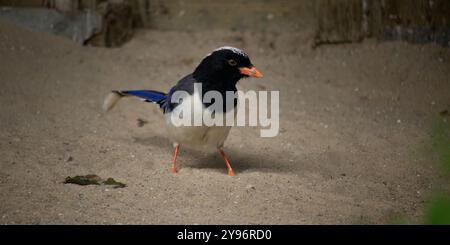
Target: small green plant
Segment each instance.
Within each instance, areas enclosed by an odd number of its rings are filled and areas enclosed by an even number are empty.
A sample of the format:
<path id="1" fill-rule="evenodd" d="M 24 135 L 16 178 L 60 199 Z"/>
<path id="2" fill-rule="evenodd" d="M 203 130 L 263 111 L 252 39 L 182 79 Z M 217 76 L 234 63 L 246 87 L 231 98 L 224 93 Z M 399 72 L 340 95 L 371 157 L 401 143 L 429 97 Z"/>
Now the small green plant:
<path id="1" fill-rule="evenodd" d="M 448 195 L 440 194 L 432 198 L 432 200 L 428 206 L 427 210 L 426 210 L 424 223 L 428 225 L 450 225 L 450 199 Z"/>
<path id="2" fill-rule="evenodd" d="M 441 163 L 446 174 L 450 174 L 450 114 L 448 110 L 445 110 L 439 113 L 439 117 L 437 117 L 433 126 L 432 138 L 433 148 L 439 158 L 440 163 Z M 424 220 L 424 224 L 437 225 L 450 225 L 450 196 L 446 193 L 441 193 L 435 195 L 431 200 L 426 210 Z"/>

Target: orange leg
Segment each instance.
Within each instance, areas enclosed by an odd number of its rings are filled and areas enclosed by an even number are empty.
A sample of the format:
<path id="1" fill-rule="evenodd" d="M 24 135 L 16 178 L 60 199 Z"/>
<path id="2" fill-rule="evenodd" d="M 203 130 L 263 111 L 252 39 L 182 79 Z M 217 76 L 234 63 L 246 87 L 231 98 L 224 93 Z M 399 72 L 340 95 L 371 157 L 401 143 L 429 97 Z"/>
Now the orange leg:
<path id="1" fill-rule="evenodd" d="M 174 155 L 173 153 L 172 163 L 171 172 L 175 173 L 177 172 L 176 163 L 177 157 L 179 153 L 179 150 L 180 146 L 178 143 L 175 148 Z"/>
<path id="2" fill-rule="evenodd" d="M 219 152 L 223 158 L 227 167 L 229 177 L 230 176 L 235 176 L 235 174 L 230 164 L 230 162 L 228 158 L 223 150 L 219 148 Z"/>

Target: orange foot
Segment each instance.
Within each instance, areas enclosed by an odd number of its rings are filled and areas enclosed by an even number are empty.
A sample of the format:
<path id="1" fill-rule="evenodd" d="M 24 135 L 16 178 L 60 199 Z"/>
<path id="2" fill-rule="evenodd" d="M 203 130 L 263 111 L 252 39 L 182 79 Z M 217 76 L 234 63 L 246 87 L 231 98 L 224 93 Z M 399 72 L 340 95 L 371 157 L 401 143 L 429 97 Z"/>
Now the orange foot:
<path id="1" fill-rule="evenodd" d="M 235 174 L 233 170 L 231 169 L 232 170 L 228 170 L 228 175 L 232 177 L 236 175 Z"/>

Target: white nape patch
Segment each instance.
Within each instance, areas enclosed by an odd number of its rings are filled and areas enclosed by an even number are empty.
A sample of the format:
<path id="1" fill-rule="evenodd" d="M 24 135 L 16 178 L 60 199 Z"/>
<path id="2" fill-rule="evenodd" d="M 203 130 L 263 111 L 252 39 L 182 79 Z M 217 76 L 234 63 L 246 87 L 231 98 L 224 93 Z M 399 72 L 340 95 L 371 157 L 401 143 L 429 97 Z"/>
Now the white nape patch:
<path id="1" fill-rule="evenodd" d="M 221 47 L 216 49 L 211 53 L 209 53 L 206 57 L 210 56 L 212 53 L 217 51 L 224 50 L 228 50 L 232 51 L 232 52 L 240 55 L 245 57 L 249 57 L 248 56 L 245 52 L 240 49 L 234 47 L 228 46 L 223 46 L 225 47 Z"/>

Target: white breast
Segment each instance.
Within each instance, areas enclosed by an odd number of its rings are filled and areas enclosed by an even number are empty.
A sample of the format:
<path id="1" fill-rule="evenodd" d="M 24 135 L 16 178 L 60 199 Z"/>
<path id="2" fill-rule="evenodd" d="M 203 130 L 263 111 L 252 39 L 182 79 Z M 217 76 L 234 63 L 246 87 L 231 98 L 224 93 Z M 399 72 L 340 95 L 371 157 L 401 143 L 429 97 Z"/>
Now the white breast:
<path id="1" fill-rule="evenodd" d="M 193 119 L 195 117 L 200 118 L 205 113 L 210 113 L 204 106 L 201 100 L 201 96 L 196 92 L 195 93 L 187 98 L 170 113 L 165 113 L 168 134 L 173 143 L 182 145 L 184 147 L 208 150 L 214 149 L 222 147 L 230 131 L 231 127 L 229 126 L 207 126 L 203 124 L 202 126 L 176 126 L 174 125 L 171 117 L 173 113 L 177 113 L 177 110 L 181 110 L 186 106 L 191 105 L 191 115 Z M 226 114 L 222 116 L 226 119 Z M 233 113 L 232 111 L 227 113 Z"/>

